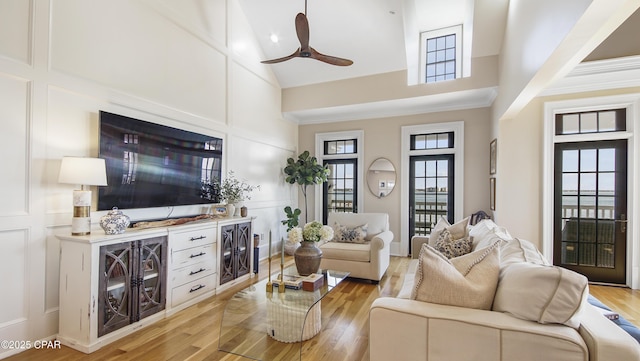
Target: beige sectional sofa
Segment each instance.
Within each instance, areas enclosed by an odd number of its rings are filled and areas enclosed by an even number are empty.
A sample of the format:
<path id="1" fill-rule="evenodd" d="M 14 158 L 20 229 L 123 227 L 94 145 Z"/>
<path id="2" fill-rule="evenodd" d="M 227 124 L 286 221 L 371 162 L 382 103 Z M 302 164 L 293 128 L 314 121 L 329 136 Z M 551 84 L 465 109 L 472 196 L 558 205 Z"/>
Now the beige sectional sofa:
<path id="1" fill-rule="evenodd" d="M 460 360 L 523 361 L 553 360 L 586 361 L 640 360 L 640 347 L 637 341 L 607 318 L 596 308 L 586 302 L 588 287 L 580 275 L 550 265 L 530 242 L 511 237 L 507 231 L 489 220 L 470 228 L 469 235 L 473 240 L 470 256 L 477 258 L 463 267 L 470 275 L 476 265 L 486 262 L 473 255 L 481 254 L 487 260 L 496 251 L 499 261 L 499 273 L 494 290 L 495 297 L 490 309 L 479 309 L 441 304 L 414 299 L 425 292 L 423 285 L 433 281 L 427 271 L 434 266 L 424 264 L 429 254 L 434 255 L 429 262 L 441 262 L 446 268 L 455 261 L 440 261 L 432 246 L 424 246 L 424 253 L 411 261 L 401 290 L 397 297 L 382 297 L 373 302 L 370 311 L 370 361 L 398 360 L 443 361 Z M 473 302 L 473 297 L 461 297 L 462 302 Z M 485 279 L 493 277 L 485 269 L 483 275 Z M 455 294 L 451 294 L 453 304 L 458 301 Z M 472 284 L 470 294 L 475 291 Z"/>

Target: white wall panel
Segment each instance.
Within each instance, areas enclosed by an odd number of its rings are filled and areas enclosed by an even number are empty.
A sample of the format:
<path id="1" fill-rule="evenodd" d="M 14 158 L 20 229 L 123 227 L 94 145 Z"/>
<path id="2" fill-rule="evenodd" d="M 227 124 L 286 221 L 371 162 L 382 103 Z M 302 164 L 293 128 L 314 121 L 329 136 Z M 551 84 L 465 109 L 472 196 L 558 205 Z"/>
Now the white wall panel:
<path id="1" fill-rule="evenodd" d="M 66 1 L 54 1 L 52 5 L 51 46 L 51 65 L 52 69 L 98 82 L 113 88 L 212 119 L 221 121 L 225 120 L 226 90 L 226 56 L 205 42 L 146 6 L 140 2 L 119 0 L 107 1 L 70 0 Z"/>
<path id="2" fill-rule="evenodd" d="M 188 19 L 190 26 L 194 27 L 213 39 L 217 43 L 222 45 L 226 44 L 226 0 L 147 0 L 149 5 L 153 5 L 160 3 L 166 7 L 172 14 L 175 19 L 178 13 L 181 18 Z"/>
<path id="3" fill-rule="evenodd" d="M 31 43 L 32 1 L 28 0 L 2 0 L 0 3 L 0 56 L 4 56 L 27 64 L 31 64 Z"/>
<path id="4" fill-rule="evenodd" d="M 0 73 L 0 122 L 3 130 L 0 134 L 0 141 L 2 153 L 2 161 L 3 175 L 0 179 L 0 199 L 2 199 L 2 207 L 0 207 L 0 216 L 24 214 L 28 212 L 27 197 L 29 179 L 28 174 L 28 164 L 27 160 L 29 135 L 28 129 L 29 125 L 30 82 L 24 79 L 13 77 Z"/>
<path id="5" fill-rule="evenodd" d="M 4 295 L 2 298 L 2 307 L 0 307 L 0 329 L 7 327 L 11 324 L 25 320 L 28 316 L 27 305 L 27 291 L 31 283 L 29 279 L 29 275 L 27 271 L 27 258 L 28 253 L 27 244 L 28 231 L 24 230 L 8 230 L 0 232 L 0 275 L 3 275 L 2 280 L 2 291 Z M 15 338 L 0 338 L 3 340 L 15 340 Z"/>

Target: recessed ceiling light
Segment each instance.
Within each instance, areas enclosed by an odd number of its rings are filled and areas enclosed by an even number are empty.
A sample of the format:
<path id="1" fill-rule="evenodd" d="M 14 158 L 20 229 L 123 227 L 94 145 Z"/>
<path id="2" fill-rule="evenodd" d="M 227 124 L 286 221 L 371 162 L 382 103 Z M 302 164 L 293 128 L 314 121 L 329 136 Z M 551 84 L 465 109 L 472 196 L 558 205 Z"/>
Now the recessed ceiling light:
<path id="1" fill-rule="evenodd" d="M 275 34 L 271 34 L 270 36 L 270 40 L 274 43 L 278 43 L 279 40 L 277 35 Z"/>

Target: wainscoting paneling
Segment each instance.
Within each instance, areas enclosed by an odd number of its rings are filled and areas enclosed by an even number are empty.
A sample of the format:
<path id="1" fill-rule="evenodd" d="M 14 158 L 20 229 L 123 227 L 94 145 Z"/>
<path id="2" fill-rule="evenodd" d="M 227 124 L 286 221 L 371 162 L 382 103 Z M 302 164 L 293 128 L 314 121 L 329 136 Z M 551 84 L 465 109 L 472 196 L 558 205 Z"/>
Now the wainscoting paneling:
<path id="1" fill-rule="evenodd" d="M 2 144 L 2 177 L 0 177 L 0 199 L 2 199 L 2 207 L 0 207 L 0 217 L 12 215 L 24 215 L 28 213 L 28 164 L 27 160 L 29 139 L 29 115 L 31 82 L 25 79 L 10 76 L 0 73 L 0 119 L 3 129 L 0 133 L 0 144 Z"/>
<path id="2" fill-rule="evenodd" d="M 29 284 L 31 284 L 27 268 L 28 264 L 27 256 L 28 252 L 27 240 L 28 238 L 28 231 L 24 229 L 19 229 L 15 230 L 10 230 L 0 231 L 0 275 L 2 275 L 2 307 L 0 307 L 0 339 L 5 340 L 16 340 L 8 331 L 17 325 L 26 321 L 28 317 L 28 309 L 27 305 Z"/>
<path id="3" fill-rule="evenodd" d="M 0 13 L 0 24 L 2 24 L 2 31 L 0 31 L 0 55 L 4 56 L 22 63 L 31 64 L 32 44 L 32 13 L 33 4 L 33 0 L 3 0 L 4 4 Z"/>

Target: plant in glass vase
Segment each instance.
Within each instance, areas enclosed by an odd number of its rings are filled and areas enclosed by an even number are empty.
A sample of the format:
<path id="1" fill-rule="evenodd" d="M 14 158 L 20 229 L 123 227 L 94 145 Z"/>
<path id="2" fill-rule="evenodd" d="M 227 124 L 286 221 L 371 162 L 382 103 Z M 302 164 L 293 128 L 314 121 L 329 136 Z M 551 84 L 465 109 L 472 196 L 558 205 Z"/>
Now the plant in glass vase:
<path id="1" fill-rule="evenodd" d="M 227 213 L 230 215 L 239 212 L 239 203 L 251 199 L 250 195 L 252 191 L 260 188 L 260 185 L 255 186 L 248 184 L 246 181 L 237 179 L 233 171 L 229 171 L 227 175 L 220 184 L 220 198 L 226 201 L 227 205 L 233 205 L 234 213 L 227 207 Z"/>

